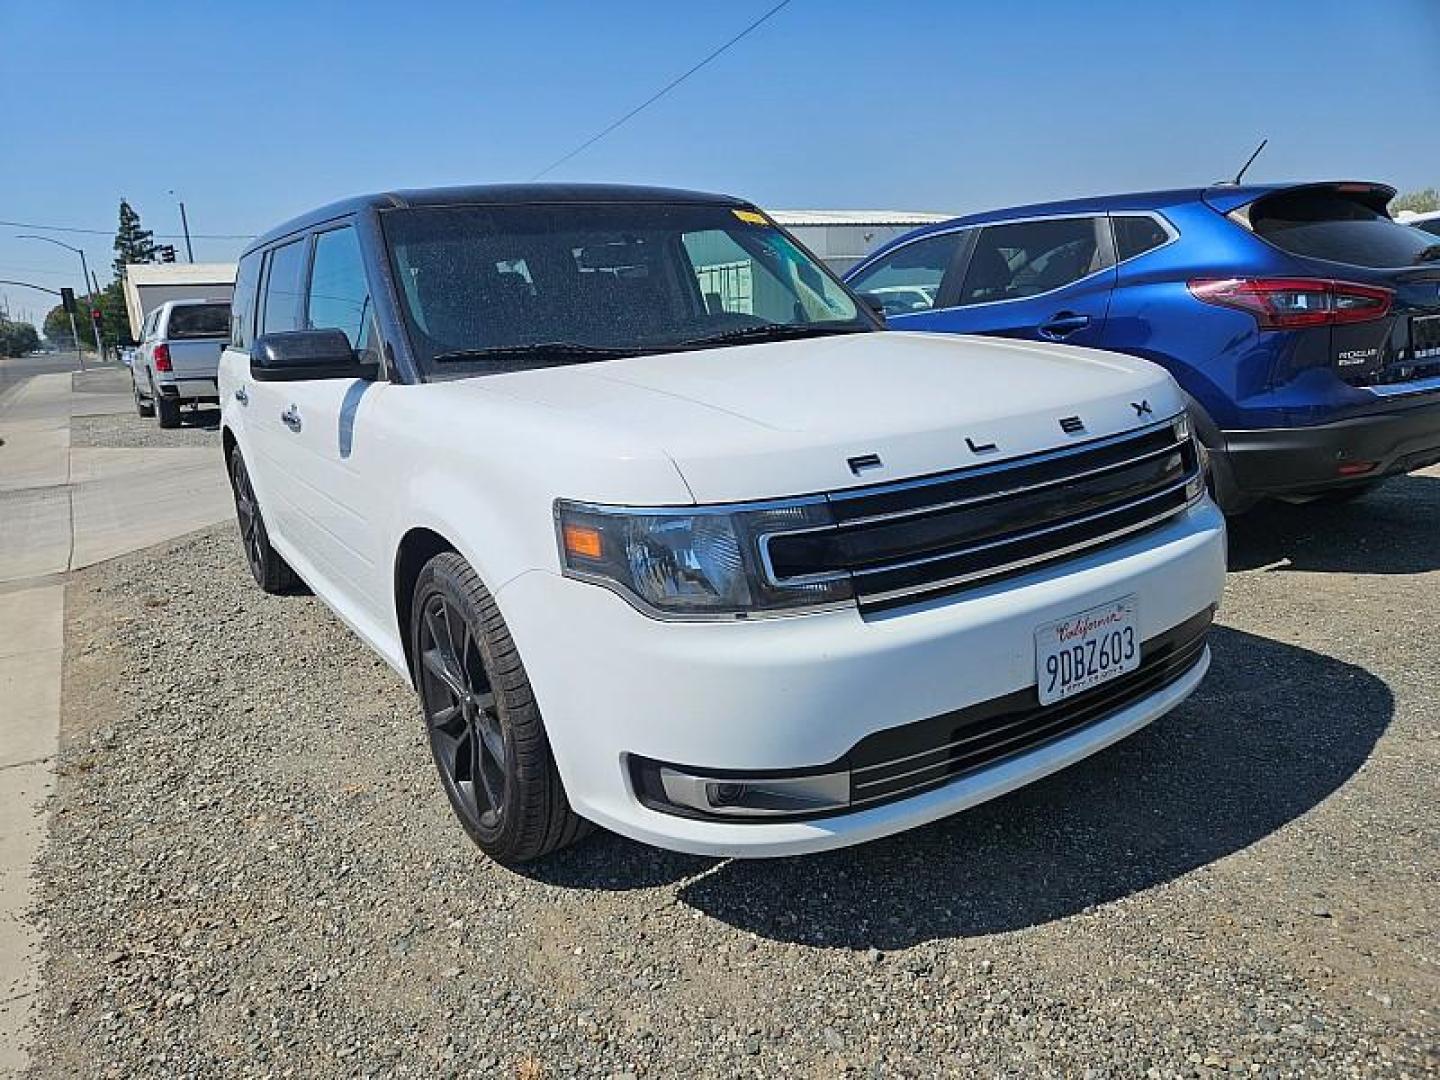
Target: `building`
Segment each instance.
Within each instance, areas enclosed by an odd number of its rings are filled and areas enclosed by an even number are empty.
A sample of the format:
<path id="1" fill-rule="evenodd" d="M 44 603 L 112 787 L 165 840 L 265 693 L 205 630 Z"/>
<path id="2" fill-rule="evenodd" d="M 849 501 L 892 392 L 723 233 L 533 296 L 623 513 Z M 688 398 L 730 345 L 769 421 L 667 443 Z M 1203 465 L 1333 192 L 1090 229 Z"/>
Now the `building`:
<path id="1" fill-rule="evenodd" d="M 877 210 L 869 211 L 794 210 L 790 211 L 767 211 L 772 219 L 787 230 L 838 274 L 843 273 L 880 245 L 919 226 L 949 219 L 953 214 Z"/>

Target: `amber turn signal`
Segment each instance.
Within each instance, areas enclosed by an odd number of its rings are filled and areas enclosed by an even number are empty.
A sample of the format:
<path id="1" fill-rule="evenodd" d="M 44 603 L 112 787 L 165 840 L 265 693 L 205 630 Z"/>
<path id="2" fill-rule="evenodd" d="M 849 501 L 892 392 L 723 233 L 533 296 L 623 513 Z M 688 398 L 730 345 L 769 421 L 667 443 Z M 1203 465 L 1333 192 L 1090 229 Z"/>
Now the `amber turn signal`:
<path id="1" fill-rule="evenodd" d="M 593 527 L 575 524 L 565 524 L 563 531 L 564 546 L 567 554 L 592 559 L 600 559 L 602 554 L 602 537 L 600 531 Z"/>

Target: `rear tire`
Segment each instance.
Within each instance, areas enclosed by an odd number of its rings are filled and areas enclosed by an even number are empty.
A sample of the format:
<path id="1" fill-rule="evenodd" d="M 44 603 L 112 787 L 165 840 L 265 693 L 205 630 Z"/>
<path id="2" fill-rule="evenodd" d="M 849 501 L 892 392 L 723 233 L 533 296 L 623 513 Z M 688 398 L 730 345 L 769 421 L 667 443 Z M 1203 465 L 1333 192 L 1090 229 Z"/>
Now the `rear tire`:
<path id="1" fill-rule="evenodd" d="M 157 394 L 151 399 L 158 416 L 158 426 L 163 429 L 171 429 L 178 428 L 181 423 L 179 402 Z"/>
<path id="2" fill-rule="evenodd" d="M 152 418 L 155 414 L 155 408 L 153 400 L 143 397 L 140 393 L 138 386 L 135 385 L 132 379 L 132 388 L 137 414 L 140 418 Z"/>
<path id="3" fill-rule="evenodd" d="M 254 493 L 242 456 L 238 448 L 231 451 L 229 469 L 242 545 L 250 571 L 256 582 L 266 593 L 278 594 L 292 591 L 299 583 L 298 577 L 285 561 L 271 546 L 258 501 Z"/>
<path id="4" fill-rule="evenodd" d="M 469 564 L 455 552 L 444 552 L 432 558 L 421 570 L 414 588 L 410 632 L 415 683 L 434 758 L 444 791 L 467 834 L 490 857 L 499 863 L 520 863 L 537 859 L 578 841 L 592 826 L 570 808 L 535 698 L 517 650 L 493 599 Z"/>

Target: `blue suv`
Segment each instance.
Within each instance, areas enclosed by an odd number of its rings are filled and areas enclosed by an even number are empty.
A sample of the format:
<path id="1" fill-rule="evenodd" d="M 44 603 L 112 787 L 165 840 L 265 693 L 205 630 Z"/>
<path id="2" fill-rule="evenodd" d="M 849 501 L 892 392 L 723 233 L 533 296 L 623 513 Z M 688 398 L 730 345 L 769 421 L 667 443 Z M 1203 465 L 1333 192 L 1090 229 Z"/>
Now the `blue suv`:
<path id="1" fill-rule="evenodd" d="M 1241 512 L 1265 496 L 1299 501 L 1349 499 L 1388 477 L 1440 461 L 1440 243 L 1434 235 L 1396 222 L 1385 211 L 1395 189 L 1379 184 L 1341 182 L 1259 186 L 1219 186 L 1058 202 L 973 215 L 918 229 L 887 244 L 852 269 L 845 278 L 899 329 L 1033 338 L 1127 352 L 1165 366 L 1190 396 L 1195 423 L 1211 456 L 1214 493 L 1226 512 Z"/>

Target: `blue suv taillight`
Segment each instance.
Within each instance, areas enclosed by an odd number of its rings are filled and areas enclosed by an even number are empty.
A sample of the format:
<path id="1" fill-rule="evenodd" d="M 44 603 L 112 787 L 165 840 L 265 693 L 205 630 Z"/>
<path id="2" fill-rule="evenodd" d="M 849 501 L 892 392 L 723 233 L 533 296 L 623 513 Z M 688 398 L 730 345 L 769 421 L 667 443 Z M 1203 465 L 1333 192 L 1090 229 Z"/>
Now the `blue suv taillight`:
<path id="1" fill-rule="evenodd" d="M 1192 279 L 1187 286 L 1192 295 L 1203 302 L 1249 312 L 1262 330 L 1293 329 L 1364 322 L 1382 318 L 1389 313 L 1394 297 L 1393 291 L 1385 288 L 1327 279 L 1291 278 Z"/>

